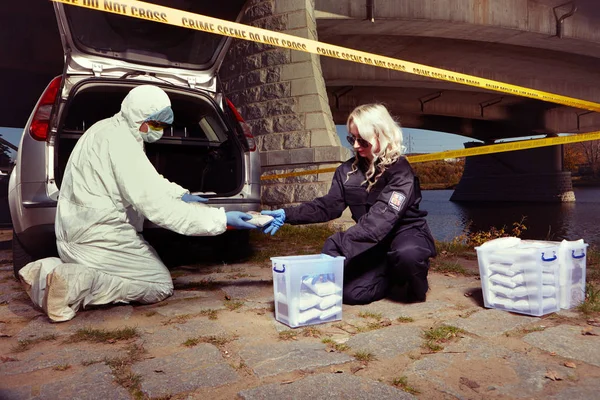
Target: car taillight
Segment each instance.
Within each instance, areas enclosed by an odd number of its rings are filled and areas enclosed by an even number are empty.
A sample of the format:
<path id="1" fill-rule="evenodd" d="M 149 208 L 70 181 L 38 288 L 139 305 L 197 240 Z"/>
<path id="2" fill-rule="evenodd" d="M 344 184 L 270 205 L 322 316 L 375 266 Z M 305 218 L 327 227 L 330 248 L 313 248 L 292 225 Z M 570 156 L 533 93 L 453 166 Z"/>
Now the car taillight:
<path id="1" fill-rule="evenodd" d="M 234 115 L 237 121 L 241 127 L 243 131 L 244 138 L 246 142 L 247 146 L 247 151 L 252 152 L 256 150 L 256 142 L 254 137 L 251 132 L 250 128 L 233 104 L 229 99 L 226 99 L 227 104 Z"/>
<path id="2" fill-rule="evenodd" d="M 44 141 L 47 139 L 48 135 L 50 120 L 52 113 L 52 109 L 59 91 L 61 82 L 61 78 L 60 76 L 53 79 L 45 90 L 39 103 L 35 111 L 34 116 L 29 128 L 30 134 L 35 140 Z"/>

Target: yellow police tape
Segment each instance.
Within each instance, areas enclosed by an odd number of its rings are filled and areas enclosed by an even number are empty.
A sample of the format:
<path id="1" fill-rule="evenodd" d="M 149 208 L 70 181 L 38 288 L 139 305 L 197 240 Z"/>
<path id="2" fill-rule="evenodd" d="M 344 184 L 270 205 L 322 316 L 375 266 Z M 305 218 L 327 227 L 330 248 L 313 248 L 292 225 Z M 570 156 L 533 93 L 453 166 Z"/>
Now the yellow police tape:
<path id="1" fill-rule="evenodd" d="M 406 156 L 409 162 L 414 163 L 456 158 L 521 150 L 558 145 L 568 144 L 600 139 L 600 131 L 587 133 L 550 138 L 510 142 L 476 147 L 467 149 L 453 150 L 421 155 Z M 261 176 L 261 180 L 270 180 L 298 176 L 330 172 L 334 172 L 336 168 L 328 168 L 305 171 L 301 171 L 274 175 L 267 175 Z"/>
<path id="2" fill-rule="evenodd" d="M 140 1 L 130 0 L 51 0 L 57 2 L 167 24 L 271 45 L 350 61 L 423 76 L 431 78 L 510 94 L 598 112 L 600 111 L 600 104 L 593 102 L 500 82 L 406 61 L 324 43 L 291 35 L 250 26 Z"/>
<path id="3" fill-rule="evenodd" d="M 328 44 L 295 36 L 183 11 L 145 2 L 132 0 L 53 0 L 51 1 L 177 26 L 271 45 L 389 69 L 446 81 L 515 95 L 598 112 L 600 111 L 600 104 L 592 102 L 464 74 L 338 46 Z M 413 163 L 488 154 L 594 140 L 600 139 L 600 131 L 583 134 L 552 138 L 513 142 L 482 146 L 474 148 L 448 151 L 407 157 Z M 262 176 L 260 180 L 268 180 L 312 174 L 334 172 L 335 168 L 312 170 Z"/>

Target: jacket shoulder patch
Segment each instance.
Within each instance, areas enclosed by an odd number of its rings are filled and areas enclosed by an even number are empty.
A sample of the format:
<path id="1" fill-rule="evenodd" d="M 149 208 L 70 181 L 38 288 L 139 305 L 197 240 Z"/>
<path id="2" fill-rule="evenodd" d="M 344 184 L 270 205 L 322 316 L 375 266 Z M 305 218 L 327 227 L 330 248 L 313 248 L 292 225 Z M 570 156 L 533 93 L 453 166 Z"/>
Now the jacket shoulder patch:
<path id="1" fill-rule="evenodd" d="M 388 205 L 397 211 L 399 211 L 402 207 L 405 200 L 405 196 L 402 193 L 394 191 L 392 194 L 388 203 Z"/>

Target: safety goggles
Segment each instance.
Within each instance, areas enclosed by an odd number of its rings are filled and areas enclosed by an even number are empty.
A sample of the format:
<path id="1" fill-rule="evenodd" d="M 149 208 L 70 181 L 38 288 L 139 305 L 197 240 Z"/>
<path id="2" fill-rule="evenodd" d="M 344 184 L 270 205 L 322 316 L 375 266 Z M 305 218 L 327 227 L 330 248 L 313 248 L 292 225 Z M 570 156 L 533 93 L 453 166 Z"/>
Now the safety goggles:
<path id="1" fill-rule="evenodd" d="M 368 148 L 371 144 L 366 140 L 360 137 L 357 137 L 350 135 L 348 137 L 347 135 L 347 140 L 353 147 L 356 141 L 358 141 L 359 146 L 363 148 Z"/>
<path id="2" fill-rule="evenodd" d="M 171 125 L 164 122 L 159 121 L 155 121 L 149 120 L 151 121 L 145 121 L 147 125 L 154 129 L 163 129 Z"/>

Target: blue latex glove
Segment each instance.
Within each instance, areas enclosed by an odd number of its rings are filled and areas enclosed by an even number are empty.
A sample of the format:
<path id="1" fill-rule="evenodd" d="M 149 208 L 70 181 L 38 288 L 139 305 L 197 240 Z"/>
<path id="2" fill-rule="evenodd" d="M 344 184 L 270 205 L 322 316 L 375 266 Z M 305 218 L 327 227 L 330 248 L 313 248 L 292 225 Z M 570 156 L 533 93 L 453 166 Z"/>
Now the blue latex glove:
<path id="1" fill-rule="evenodd" d="M 245 222 L 253 218 L 252 216 L 246 213 L 238 211 L 230 211 L 226 212 L 227 224 L 230 228 L 231 227 L 238 229 L 255 229 L 256 226 Z"/>
<path id="2" fill-rule="evenodd" d="M 181 200 L 188 203 L 192 202 L 196 202 L 207 203 L 209 200 L 200 196 L 189 194 L 191 193 L 186 193 L 182 196 Z"/>
<path id="3" fill-rule="evenodd" d="M 278 209 L 276 210 L 265 210 L 261 211 L 261 214 L 266 215 L 272 216 L 274 219 L 267 225 L 263 229 L 263 233 L 274 235 L 279 228 L 284 225 L 285 219 L 286 217 L 284 209 Z"/>

